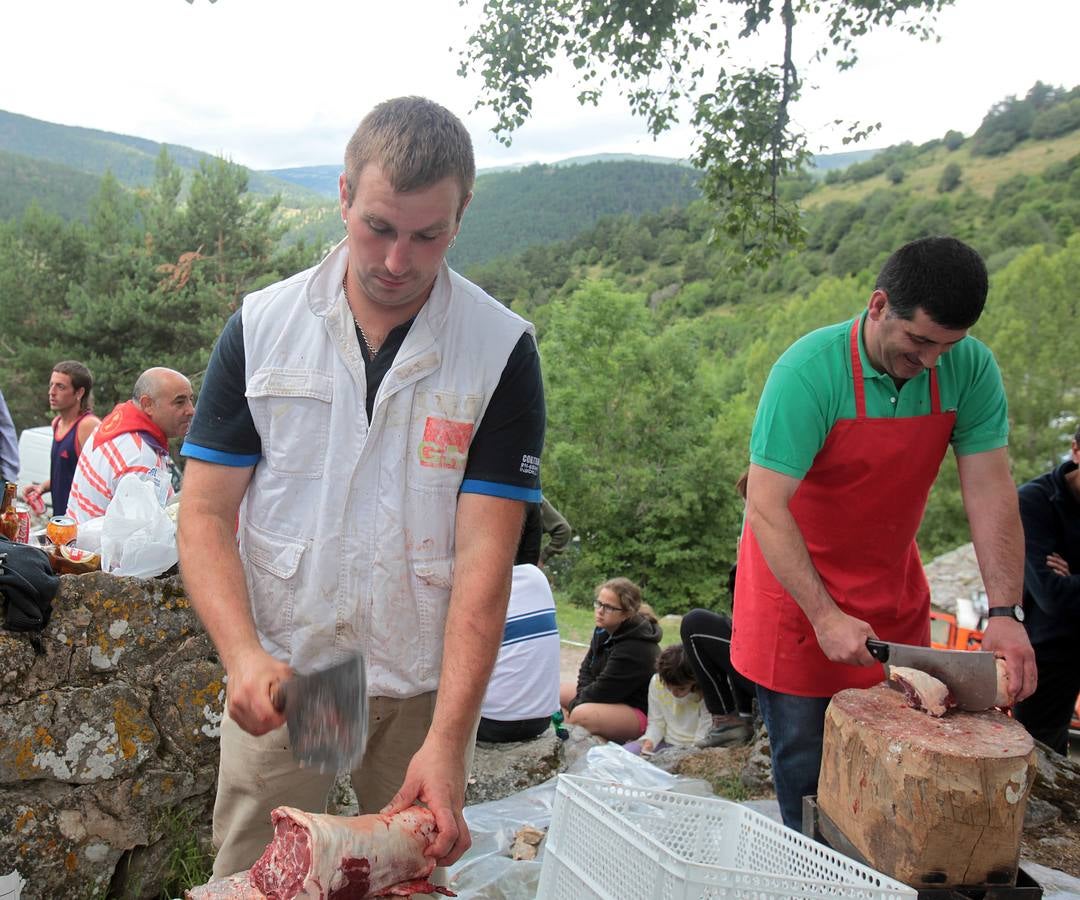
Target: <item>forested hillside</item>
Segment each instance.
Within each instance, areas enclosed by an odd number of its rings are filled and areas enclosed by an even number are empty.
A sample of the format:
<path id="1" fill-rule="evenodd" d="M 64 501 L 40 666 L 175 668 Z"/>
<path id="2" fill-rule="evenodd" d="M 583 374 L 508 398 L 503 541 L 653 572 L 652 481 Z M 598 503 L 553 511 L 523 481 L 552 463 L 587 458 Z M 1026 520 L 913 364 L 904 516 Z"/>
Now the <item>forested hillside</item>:
<path id="1" fill-rule="evenodd" d="M 524 247 L 557 241 L 581 232 L 606 215 L 625 213 L 635 215 L 674 206 L 684 206 L 700 196 L 695 170 L 679 165 L 625 160 L 569 165 L 532 165 L 515 172 L 486 174 L 478 178 L 467 216 L 468 228 L 463 228 L 448 258 L 456 268 L 462 269 L 512 253 Z"/>
<path id="2" fill-rule="evenodd" d="M 42 210 L 69 219 L 82 217 L 100 186 L 100 178 L 67 167 L 0 150 L 0 220 L 9 220 L 20 216 L 34 202 Z"/>
<path id="3" fill-rule="evenodd" d="M 877 269 L 891 250 L 916 237 L 947 232 L 970 242 L 987 258 L 992 280 L 987 311 L 972 332 L 996 351 L 1009 395 L 1014 473 L 1018 482 L 1048 468 L 1063 452 L 1076 421 L 1080 386 L 1070 364 L 1080 340 L 1080 155 L 1075 128 L 1041 138 L 1030 131 L 1003 151 L 979 152 L 980 134 L 887 150 L 885 170 L 794 180 L 784 190 L 802 197 L 807 240 L 764 270 L 742 267 L 739 246 L 710 240 L 715 214 L 700 201 L 639 216 L 608 216 L 576 237 L 468 268 L 467 274 L 536 324 L 545 378 L 549 423 L 543 466 L 544 491 L 572 523 L 581 540 L 552 566 L 560 587 L 586 602 L 598 581 L 620 574 L 635 578 L 659 612 L 726 604 L 724 585 L 742 514 L 733 484 L 746 465 L 748 436 L 760 390 L 773 361 L 793 339 L 815 327 L 854 316 L 865 306 Z M 318 252 L 301 244 L 282 251 L 282 226 L 275 206 L 246 194 L 246 171 L 219 161 L 198 171 L 184 200 L 179 170 L 165 160 L 149 190 L 133 195 L 106 178 L 85 225 L 36 211 L 0 227 L 0 381 L 19 427 L 47 422 L 44 388 L 52 362 L 65 357 L 84 358 L 97 373 L 99 411 L 124 394 L 142 367 L 165 363 L 198 376 L 225 318 L 246 292 L 311 263 Z M 968 540 L 954 465 L 945 461 L 919 537 L 925 555 L 941 552 Z M 980 133 L 994 132 L 999 115 L 1014 115 L 1014 102 L 991 110 Z M 957 159 L 963 172 L 957 181 L 941 177 Z M 1043 111 L 1073 102 L 1063 91 Z"/>

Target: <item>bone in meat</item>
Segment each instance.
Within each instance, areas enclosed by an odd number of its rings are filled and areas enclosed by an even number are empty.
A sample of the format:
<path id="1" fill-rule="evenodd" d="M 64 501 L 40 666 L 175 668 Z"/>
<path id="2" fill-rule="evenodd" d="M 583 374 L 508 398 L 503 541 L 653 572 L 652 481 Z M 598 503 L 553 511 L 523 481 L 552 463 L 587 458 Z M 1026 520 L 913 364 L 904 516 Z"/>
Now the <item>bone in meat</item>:
<path id="1" fill-rule="evenodd" d="M 938 679 L 920 670 L 912 668 L 891 666 L 889 670 L 890 685 L 900 690 L 904 693 L 906 703 L 913 708 L 922 710 L 935 717 L 943 716 L 947 710 L 955 705 L 955 701 L 946 685 Z"/>
<path id="2" fill-rule="evenodd" d="M 266 900 L 266 895 L 249 882 L 249 871 L 245 871 L 186 890 L 184 894 L 185 900 Z"/>

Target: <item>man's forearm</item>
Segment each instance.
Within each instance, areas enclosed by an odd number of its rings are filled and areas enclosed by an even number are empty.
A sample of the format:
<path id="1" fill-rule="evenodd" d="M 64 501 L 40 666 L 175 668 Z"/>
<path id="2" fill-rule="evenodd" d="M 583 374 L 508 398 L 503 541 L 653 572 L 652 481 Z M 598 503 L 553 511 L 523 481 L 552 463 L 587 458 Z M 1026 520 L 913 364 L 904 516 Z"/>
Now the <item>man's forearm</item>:
<path id="1" fill-rule="evenodd" d="M 178 546 L 182 576 L 191 603 L 216 647 L 227 673 L 231 669 L 236 658 L 245 651 L 260 646 L 252 618 L 245 580 L 233 527 L 225 525 L 218 517 L 186 511 L 181 515 L 181 525 L 178 535 Z"/>
<path id="2" fill-rule="evenodd" d="M 447 620 L 438 695 L 431 728 L 431 736 L 465 745 L 471 735 L 500 646 L 504 628 L 506 604 L 509 594 L 509 577 L 505 582 L 505 591 L 475 592 L 467 600 L 463 597 L 453 599 Z"/>
<path id="3" fill-rule="evenodd" d="M 1017 493 L 1009 471 L 1005 450 L 958 458 L 962 495 L 982 579 L 991 606 L 1010 606 L 1020 602 L 1023 594 L 1024 538 Z"/>
<path id="4" fill-rule="evenodd" d="M 514 550 L 520 537 L 523 508 L 521 503 L 463 494 L 459 507 L 454 579 L 444 636 L 443 657 L 437 701 L 430 733 L 436 739 L 459 743 L 464 748 L 471 734 L 502 639 L 511 584 Z"/>

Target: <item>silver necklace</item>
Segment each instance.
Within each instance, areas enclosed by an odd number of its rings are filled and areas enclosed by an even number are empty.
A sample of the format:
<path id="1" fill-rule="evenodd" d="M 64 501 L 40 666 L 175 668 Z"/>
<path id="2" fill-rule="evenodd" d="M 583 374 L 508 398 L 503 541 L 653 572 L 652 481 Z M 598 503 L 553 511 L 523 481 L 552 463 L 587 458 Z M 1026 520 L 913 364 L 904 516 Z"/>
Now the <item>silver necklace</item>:
<path id="1" fill-rule="evenodd" d="M 356 317 L 352 315 L 353 321 L 360 338 L 367 350 L 371 360 L 373 360 L 377 354 L 378 350 L 372 346 Z M 342 286 L 347 305 L 349 302 L 349 298 L 347 286 L 347 273 L 343 277 L 342 282 Z"/>

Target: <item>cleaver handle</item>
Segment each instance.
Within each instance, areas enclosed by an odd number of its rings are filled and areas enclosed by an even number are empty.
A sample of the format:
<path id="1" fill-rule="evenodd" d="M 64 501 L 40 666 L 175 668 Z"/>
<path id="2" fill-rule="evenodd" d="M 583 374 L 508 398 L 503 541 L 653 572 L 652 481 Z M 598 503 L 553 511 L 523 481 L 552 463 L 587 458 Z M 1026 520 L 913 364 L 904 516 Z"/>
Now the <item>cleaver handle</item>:
<path id="1" fill-rule="evenodd" d="M 889 644 L 885 642 L 872 639 L 866 639 L 866 646 L 868 651 L 874 659 L 882 663 L 887 663 L 889 659 Z"/>
<path id="2" fill-rule="evenodd" d="M 270 690 L 270 696 L 271 702 L 275 709 L 279 713 L 284 713 L 286 705 L 286 686 L 284 682 L 279 681 L 271 685 Z"/>

